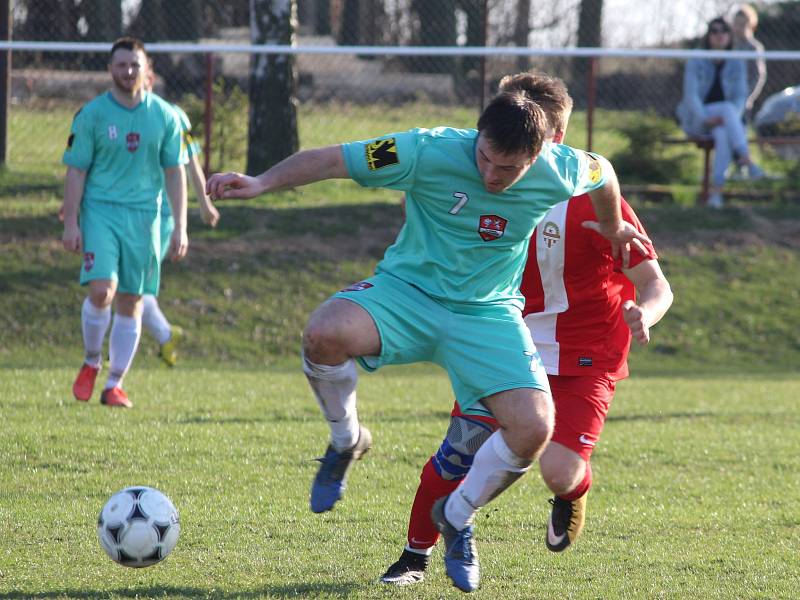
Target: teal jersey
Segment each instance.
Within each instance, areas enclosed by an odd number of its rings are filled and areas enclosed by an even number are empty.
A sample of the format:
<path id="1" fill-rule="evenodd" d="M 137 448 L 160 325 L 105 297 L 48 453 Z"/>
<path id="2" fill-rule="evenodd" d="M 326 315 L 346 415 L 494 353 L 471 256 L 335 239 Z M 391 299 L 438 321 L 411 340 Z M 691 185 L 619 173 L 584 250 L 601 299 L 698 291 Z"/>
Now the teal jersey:
<path id="1" fill-rule="evenodd" d="M 187 114 L 176 104 L 171 104 L 178 117 L 181 128 L 181 137 L 182 151 L 185 152 L 188 159 L 201 154 L 201 149 L 199 144 L 192 135 L 191 130 L 191 123 Z M 162 218 L 166 218 L 171 216 L 171 205 L 167 197 L 165 197 L 161 207 L 162 213 Z"/>
<path id="2" fill-rule="evenodd" d="M 63 163 L 87 172 L 82 202 L 85 207 L 97 202 L 124 204 L 131 207 L 151 208 L 161 204 L 164 181 L 163 169 L 178 166 L 187 162 L 186 152 L 182 150 L 182 137 L 178 115 L 167 102 L 152 93 L 145 93 L 142 101 L 135 108 L 127 108 L 116 101 L 110 91 L 86 104 L 74 117 L 67 147 L 63 156 Z"/>
<path id="3" fill-rule="evenodd" d="M 418 288 L 454 310 L 469 310 L 469 304 L 512 304 L 522 309 L 524 301 L 519 289 L 531 235 L 544 214 L 554 205 L 569 198 L 601 187 L 605 181 L 599 162 L 591 154 L 558 144 L 545 144 L 533 165 L 519 181 L 499 194 L 486 192 L 476 163 L 475 148 L 478 131 L 440 127 L 432 129 L 416 129 L 371 140 L 344 144 L 342 148 L 349 175 L 364 187 L 382 187 L 406 192 L 406 221 L 394 244 L 387 249 L 376 271 L 388 273 Z"/>

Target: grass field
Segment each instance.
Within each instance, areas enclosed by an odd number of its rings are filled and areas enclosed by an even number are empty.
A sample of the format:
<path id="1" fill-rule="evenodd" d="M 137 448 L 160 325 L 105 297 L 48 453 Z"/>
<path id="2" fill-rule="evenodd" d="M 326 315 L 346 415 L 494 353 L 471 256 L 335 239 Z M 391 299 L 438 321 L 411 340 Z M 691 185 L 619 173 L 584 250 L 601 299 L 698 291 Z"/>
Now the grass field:
<path id="1" fill-rule="evenodd" d="M 447 598 L 461 595 L 448 585 L 437 551 L 427 582 L 408 590 L 386 589 L 375 581 L 401 550 L 418 471 L 443 436 L 452 399 L 447 379 L 432 367 L 390 368 L 360 380 L 360 415 L 375 437 L 375 450 L 354 469 L 347 497 L 331 514 L 313 515 L 308 508 L 308 489 L 326 438 L 326 427 L 298 369 L 299 336 L 308 313 L 329 294 L 370 273 L 402 223 L 397 194 L 360 189 L 347 183 L 321 184 L 248 203 L 223 203 L 220 227 L 208 231 L 192 213 L 190 255 L 184 263 L 165 266 L 161 303 L 169 317 L 189 331 L 179 368 L 168 370 L 157 363 L 154 342 L 145 336 L 126 386 L 136 407 L 131 411 L 113 411 L 72 401 L 69 388 L 80 362 L 79 306 L 85 293 L 76 283 L 79 259 L 62 251 L 57 212 L 61 191 L 57 127 L 72 113 L 51 111 L 52 136 L 19 136 L 11 156 L 33 147 L 47 148 L 49 160 L 14 163 L 0 174 L 0 505 L 0 598 Z M 532 474 L 480 513 L 477 527 L 484 579 L 478 598 L 796 598 L 800 583 L 796 560 L 800 550 L 798 418 L 800 338 L 800 208 L 795 204 L 732 204 L 713 213 L 687 205 L 635 205 L 656 244 L 676 299 L 671 311 L 653 331 L 653 344 L 631 354 L 632 380 L 621 383 L 603 438 L 593 460 L 595 479 L 585 536 L 565 555 L 551 555 L 543 544 L 548 495 L 538 475 Z M 94 528 L 100 508 L 113 491 L 136 483 L 165 490 L 181 512 L 183 532 L 175 552 L 162 564 L 136 572 L 116 565 L 104 556 Z M 336 120 L 344 132 L 375 126 L 386 132 L 408 126 L 395 117 L 342 111 Z"/>
<path id="2" fill-rule="evenodd" d="M 437 446 L 446 425 L 451 392 L 445 377 L 428 368 L 387 369 L 383 374 L 361 377 L 361 419 L 375 435 L 374 451 L 354 469 L 346 497 L 331 514 L 313 515 L 308 508 L 308 489 L 328 433 L 302 377 L 292 370 L 149 370 L 130 380 L 129 390 L 138 405 L 133 411 L 107 410 L 94 401 L 86 406 L 69 399 L 65 385 L 73 369 L 3 370 L 0 523 L 0 598 L 387 598 L 442 598 L 461 594 L 448 585 L 437 550 L 427 581 L 409 590 L 385 589 L 375 580 L 402 549 L 408 508 L 417 483 L 418 469 Z M 800 537 L 797 438 L 797 376 L 723 378 L 709 376 L 683 379 L 640 376 L 622 384 L 593 464 L 596 478 L 585 535 L 564 555 L 551 555 L 543 545 L 547 493 L 537 473 L 531 474 L 479 514 L 477 532 L 484 577 L 477 598 L 795 598 L 800 581 L 796 568 Z M 103 502 L 114 491 L 130 484 L 150 484 L 169 494 L 181 513 L 182 535 L 175 552 L 163 563 L 144 570 L 128 570 L 109 561 L 96 540 L 95 521 Z"/>

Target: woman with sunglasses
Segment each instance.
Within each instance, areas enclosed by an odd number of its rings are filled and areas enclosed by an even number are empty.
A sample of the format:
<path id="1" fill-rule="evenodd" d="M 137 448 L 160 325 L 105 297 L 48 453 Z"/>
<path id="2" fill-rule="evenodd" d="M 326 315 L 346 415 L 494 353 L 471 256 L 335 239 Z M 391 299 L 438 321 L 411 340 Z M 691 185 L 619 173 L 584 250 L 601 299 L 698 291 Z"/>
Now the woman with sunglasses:
<path id="1" fill-rule="evenodd" d="M 743 117 L 748 94 L 746 67 L 744 61 L 736 59 L 691 58 L 687 62 L 684 74 L 683 98 L 676 111 L 682 128 L 690 137 L 711 136 L 714 142 L 714 157 L 712 175 L 712 183 L 707 201 L 709 206 L 719 209 L 722 205 L 722 189 L 726 180 L 726 170 L 731 162 L 748 169 L 750 179 L 760 179 L 765 176 L 764 171 L 752 161 L 747 142 L 747 134 Z M 718 17 L 709 22 L 707 32 L 704 38 L 704 48 L 711 50 L 732 50 L 732 28 L 724 18 Z"/>

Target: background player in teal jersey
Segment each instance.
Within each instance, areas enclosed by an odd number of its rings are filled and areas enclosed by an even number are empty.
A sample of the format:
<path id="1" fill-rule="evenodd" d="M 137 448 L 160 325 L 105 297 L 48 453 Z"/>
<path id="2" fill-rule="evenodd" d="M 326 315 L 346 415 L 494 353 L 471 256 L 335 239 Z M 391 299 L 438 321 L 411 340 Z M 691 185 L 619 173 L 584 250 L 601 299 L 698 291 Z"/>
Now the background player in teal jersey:
<path id="1" fill-rule="evenodd" d="M 358 423 L 356 407 L 356 359 L 369 372 L 383 365 L 430 361 L 447 370 L 460 408 L 467 414 L 493 414 L 501 426 L 476 454 L 472 468 L 456 492 L 435 506 L 432 515 L 445 540 L 445 570 L 456 586 L 467 592 L 477 588 L 480 575 L 471 524 L 477 511 L 526 472 L 549 440 L 553 426 L 553 407 L 547 379 L 520 313 L 524 302 L 518 290 L 531 234 L 544 213 L 558 201 L 589 191 L 599 220 L 591 225 L 611 241 L 617 253 L 627 243 L 638 247 L 649 240 L 621 219 L 619 189 L 613 170 L 604 159 L 564 146 L 543 143 L 548 123 L 541 107 L 519 91 L 496 95 L 480 116 L 476 129 L 418 129 L 370 140 L 298 152 L 255 178 L 235 173 L 211 175 L 207 189 L 215 198 L 244 198 L 331 178 L 350 178 L 362 185 L 406 191 L 406 223 L 370 279 L 353 284 L 326 301 L 311 316 L 303 335 L 303 369 L 331 429 L 331 440 L 311 489 L 311 507 L 314 512 L 329 511 L 342 495 L 348 470 L 371 446 L 370 432 Z"/>
<path id="2" fill-rule="evenodd" d="M 62 240 L 65 250 L 84 254 L 80 281 L 90 289 L 82 308 L 82 326 L 85 354 L 84 363 L 72 387 L 76 400 L 87 401 L 91 397 L 102 362 L 102 346 L 111 318 L 111 304 L 116 299 L 116 312 L 109 340 L 110 370 L 100 401 L 106 405 L 130 407 L 131 403 L 121 386 L 137 349 L 141 330 L 141 296 L 158 291 L 161 259 L 159 206 L 165 188 L 173 207 L 175 229 L 170 242 L 170 253 L 173 260 L 181 260 L 187 252 L 185 155 L 181 147 L 181 130 L 177 115 L 168 103 L 143 89 L 147 59 L 143 45 L 135 38 L 121 38 L 112 45 L 108 70 L 113 81 L 111 90 L 86 104 L 75 116 L 63 161 L 67 166 L 64 196 L 64 231 Z"/>
<path id="3" fill-rule="evenodd" d="M 201 218 L 205 224 L 215 228 L 221 216 L 206 193 L 206 178 L 199 160 L 201 149 L 191 134 L 191 123 L 185 112 L 177 104 L 171 104 L 172 108 L 176 111 L 181 125 L 183 146 L 186 151 L 189 162 L 186 166 L 187 174 L 198 200 Z M 159 344 L 159 357 L 170 367 L 175 365 L 177 360 L 177 347 L 184 334 L 182 328 L 169 322 L 161 310 L 155 295 L 146 293 L 143 297 L 142 326 L 154 336 Z M 161 202 L 161 255 L 162 261 L 167 255 L 175 223 L 170 206 L 170 202 Z M 149 62 L 145 82 L 146 91 L 152 92 L 156 76 Z"/>

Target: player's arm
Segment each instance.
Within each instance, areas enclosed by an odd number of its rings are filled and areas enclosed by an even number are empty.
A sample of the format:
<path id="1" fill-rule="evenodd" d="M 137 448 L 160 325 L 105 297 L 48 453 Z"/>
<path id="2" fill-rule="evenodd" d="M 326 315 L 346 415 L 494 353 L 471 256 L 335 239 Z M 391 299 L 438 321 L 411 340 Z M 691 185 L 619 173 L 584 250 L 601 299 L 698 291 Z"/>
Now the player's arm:
<path id="1" fill-rule="evenodd" d="M 63 211 L 64 230 L 62 238 L 62 243 L 65 250 L 77 253 L 81 251 L 82 242 L 80 229 L 78 223 L 78 213 L 84 190 L 86 177 L 86 171 L 68 165 L 65 180 L 63 203 L 62 207 Z"/>
<path id="2" fill-rule="evenodd" d="M 192 184 L 193 189 L 198 199 L 202 219 L 205 224 L 215 227 L 218 222 L 220 217 L 219 213 L 212 203 L 206 192 L 206 179 L 199 161 L 197 153 L 190 157 L 189 162 L 186 166 L 188 177 Z"/>
<path id="3" fill-rule="evenodd" d="M 288 189 L 324 180 L 338 178 L 350 178 L 345 162 L 341 145 L 334 145 L 321 148 L 307 150 L 296 153 L 255 177 L 233 172 L 213 174 L 206 184 L 207 193 L 214 199 L 237 198 L 251 198 L 265 193 Z"/>
<path id="4" fill-rule="evenodd" d="M 630 328 L 634 339 L 641 344 L 647 344 L 650 339 L 649 329 L 661 319 L 672 304 L 673 294 L 669 283 L 666 279 L 656 258 L 642 262 L 632 268 L 622 270 L 635 287 L 637 292 L 637 302 L 627 300 L 622 307 L 624 320 Z"/>
<path id="5" fill-rule="evenodd" d="M 622 218 L 621 211 L 621 195 L 618 180 L 611 164 L 603 157 L 597 155 L 596 159 L 600 162 L 605 181 L 602 187 L 589 192 L 598 221 L 586 221 L 582 225 L 587 228 L 595 230 L 612 243 L 612 257 L 622 256 L 624 267 L 629 263 L 630 246 L 632 246 L 644 256 L 648 255 L 644 243 L 651 244 L 648 237 Z"/>
<path id="6" fill-rule="evenodd" d="M 187 197 L 186 178 L 183 166 L 179 164 L 173 167 L 164 168 L 166 191 L 170 202 L 175 225 L 170 246 L 170 256 L 173 261 L 178 261 L 185 257 L 188 249 L 187 218 Z"/>

